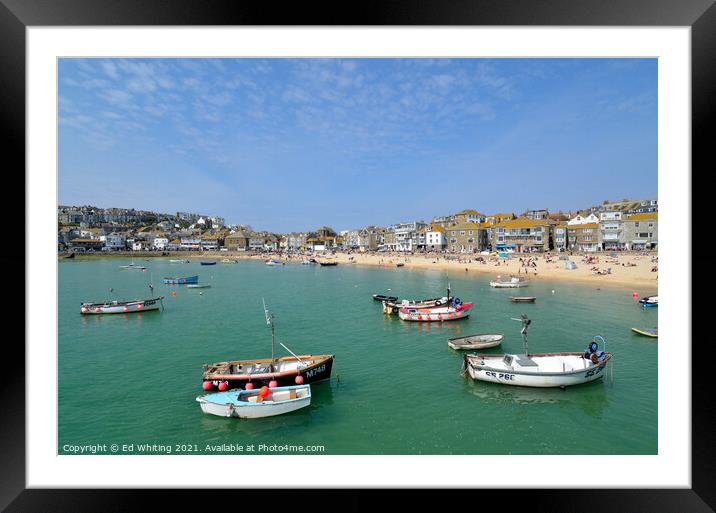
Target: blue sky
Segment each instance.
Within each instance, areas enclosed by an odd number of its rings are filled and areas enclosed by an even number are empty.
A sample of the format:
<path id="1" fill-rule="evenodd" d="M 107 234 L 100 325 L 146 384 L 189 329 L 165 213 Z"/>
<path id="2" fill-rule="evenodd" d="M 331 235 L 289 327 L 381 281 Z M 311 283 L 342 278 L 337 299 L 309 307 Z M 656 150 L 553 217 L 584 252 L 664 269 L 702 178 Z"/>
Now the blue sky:
<path id="1" fill-rule="evenodd" d="M 189 211 L 225 217 L 227 221 L 280 232 L 309 230 L 325 224 L 338 230 L 430 218 L 472 208 L 488 214 L 529 208 L 578 209 L 610 199 L 657 197 L 657 59 L 61 59 L 59 65 L 59 203 L 128 207 L 164 212 Z"/>

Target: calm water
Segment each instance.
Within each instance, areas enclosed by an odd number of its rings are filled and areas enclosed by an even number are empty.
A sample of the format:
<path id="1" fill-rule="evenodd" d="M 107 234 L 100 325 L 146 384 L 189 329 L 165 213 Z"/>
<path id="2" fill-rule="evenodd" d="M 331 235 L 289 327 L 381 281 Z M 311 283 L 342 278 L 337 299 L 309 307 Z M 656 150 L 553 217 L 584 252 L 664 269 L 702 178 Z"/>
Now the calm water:
<path id="1" fill-rule="evenodd" d="M 656 327 L 658 309 L 642 309 L 634 302 L 629 289 L 539 281 L 524 289 L 490 289 L 490 275 L 449 275 L 453 293 L 464 301 L 475 301 L 470 319 L 444 324 L 409 323 L 382 314 L 380 304 L 370 298 L 374 292 L 414 298 L 441 296 L 447 281 L 445 271 L 349 266 L 325 267 L 294 264 L 273 268 L 258 261 L 200 266 L 198 262 L 171 264 L 167 258 L 134 262 L 150 267 L 150 272 L 118 269 L 130 260 L 110 259 L 59 263 L 59 400 L 58 452 L 65 454 L 64 444 L 168 444 L 189 444 L 205 454 L 206 444 L 271 444 L 324 445 L 326 454 L 657 454 L 657 340 L 632 334 L 630 327 Z M 202 364 L 225 360 L 271 357 L 271 334 L 263 316 L 262 296 L 275 315 L 277 339 L 298 354 L 336 354 L 331 381 L 312 386 L 312 405 L 287 415 L 252 420 L 220 418 L 203 414 L 194 398 L 201 393 Z M 484 352 L 521 352 L 520 324 L 509 319 L 526 312 L 533 321 L 529 334 L 530 352 L 583 351 L 597 333 L 607 339 L 607 349 L 615 353 L 603 380 L 562 390 L 523 388 L 475 381 L 461 377 L 462 354 L 447 347 L 446 338 L 481 332 L 504 332 L 503 346 Z M 108 316 L 80 316 L 79 303 L 112 297 L 126 299 L 149 297 L 148 280 L 153 279 L 156 294 L 165 296 L 163 312 Z M 213 288 L 195 289 L 160 284 L 163 276 L 195 276 Z M 534 295 L 536 304 L 512 304 L 509 295 Z M 288 354 L 277 343 L 278 355 Z M 642 296 L 655 290 L 638 290 Z"/>

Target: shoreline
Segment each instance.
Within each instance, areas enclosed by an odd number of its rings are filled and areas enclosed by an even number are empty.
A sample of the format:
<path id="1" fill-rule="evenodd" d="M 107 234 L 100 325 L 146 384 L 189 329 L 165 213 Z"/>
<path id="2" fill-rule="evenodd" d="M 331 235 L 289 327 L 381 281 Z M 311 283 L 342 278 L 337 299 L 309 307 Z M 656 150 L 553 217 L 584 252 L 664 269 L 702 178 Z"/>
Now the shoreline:
<path id="1" fill-rule="evenodd" d="M 363 265 L 397 269 L 429 269 L 475 275 L 492 274 L 492 276 L 525 276 L 525 269 L 530 280 L 549 279 L 559 281 L 597 284 L 606 286 L 633 287 L 648 287 L 658 292 L 658 271 L 651 270 L 658 267 L 658 252 L 618 254 L 612 258 L 608 252 L 596 253 L 577 253 L 566 256 L 577 265 L 577 269 L 565 270 L 565 260 L 559 260 L 559 254 L 552 254 L 550 262 L 546 254 L 526 254 L 514 253 L 508 258 L 481 255 L 423 254 L 338 252 L 334 254 L 310 253 L 288 256 L 281 253 L 251 253 L 236 251 L 218 252 L 175 251 L 167 252 L 126 252 L 75 254 L 75 260 L 89 260 L 103 258 L 132 258 L 141 260 L 151 258 L 182 259 L 201 259 L 208 260 L 229 258 L 239 260 L 260 260 L 275 259 L 298 263 L 307 258 L 314 258 L 319 261 L 333 261 L 346 265 Z M 605 272 L 611 268 L 611 274 L 597 274 L 592 268 Z M 536 266 L 522 267 L 529 258 Z M 58 260 L 62 261 L 67 254 L 58 254 Z M 596 260 L 588 261 L 589 257 Z M 403 264 L 400 268 L 396 264 Z"/>

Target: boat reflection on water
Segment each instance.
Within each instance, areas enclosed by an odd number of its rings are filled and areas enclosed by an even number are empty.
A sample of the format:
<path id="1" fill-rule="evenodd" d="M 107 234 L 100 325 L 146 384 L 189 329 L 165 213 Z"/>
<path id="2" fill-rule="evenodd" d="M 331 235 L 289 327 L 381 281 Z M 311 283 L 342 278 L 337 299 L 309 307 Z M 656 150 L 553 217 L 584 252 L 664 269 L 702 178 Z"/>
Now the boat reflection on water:
<path id="1" fill-rule="evenodd" d="M 142 323 L 145 317 L 145 313 L 136 313 L 126 314 L 123 313 L 119 314 L 115 314 L 107 316 L 99 315 L 85 316 L 87 315 L 79 316 L 83 326 L 96 325 L 109 322 L 117 322 L 118 319 L 128 323 L 130 322 L 135 323 Z"/>
<path id="2" fill-rule="evenodd" d="M 485 401 L 496 403 L 512 403 L 525 406 L 534 405 L 556 404 L 564 407 L 576 408 L 593 417 L 601 415 L 608 404 L 607 388 L 603 386 L 602 380 L 573 386 L 566 390 L 558 388 L 540 388 L 513 386 L 509 387 L 497 383 L 483 382 L 467 382 L 467 392 Z"/>

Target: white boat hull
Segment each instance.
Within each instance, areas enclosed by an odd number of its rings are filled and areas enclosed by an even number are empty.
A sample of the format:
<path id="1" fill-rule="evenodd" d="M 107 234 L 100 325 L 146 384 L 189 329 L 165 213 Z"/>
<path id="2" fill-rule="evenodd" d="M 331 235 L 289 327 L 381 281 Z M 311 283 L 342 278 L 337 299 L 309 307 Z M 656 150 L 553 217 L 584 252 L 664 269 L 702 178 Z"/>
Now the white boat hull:
<path id="1" fill-rule="evenodd" d="M 469 317 L 472 304 L 464 305 L 459 311 L 453 307 L 417 308 L 401 308 L 398 313 L 400 319 L 405 321 L 424 322 L 444 322 L 456 320 Z"/>
<path id="2" fill-rule="evenodd" d="M 576 353 L 565 353 L 550 355 L 530 355 L 529 361 L 536 362 L 536 366 L 521 365 L 516 362 L 512 365 L 508 365 L 500 358 L 506 355 L 497 355 L 493 357 L 483 357 L 472 355 L 466 357 L 467 365 L 467 371 L 472 379 L 517 386 L 538 387 L 566 387 L 591 382 L 602 377 L 611 354 L 607 354 L 606 360 L 596 364 Z M 524 359 L 524 355 L 507 355 L 520 359 Z"/>
<path id="3" fill-rule="evenodd" d="M 211 396 L 219 397 L 251 394 L 246 390 L 225 394 L 210 394 L 210 396 L 199 397 L 195 398 L 204 413 L 224 417 L 247 418 L 259 418 L 279 415 L 292 412 L 310 405 L 311 399 L 310 387 L 307 385 L 303 387 L 281 387 L 271 390 L 271 395 L 261 402 L 257 401 L 252 402 L 235 400 L 217 401 L 206 400 Z M 308 389 L 304 396 L 288 399 L 289 389 L 300 389 L 298 388 Z M 258 391 L 252 393 L 254 401 Z"/>
<path id="4" fill-rule="evenodd" d="M 102 304 L 82 305 L 81 309 L 81 313 L 86 315 L 99 314 L 116 314 L 133 313 L 156 310 L 159 310 L 161 305 L 159 298 L 155 300 L 139 301 L 123 304 L 116 304 L 110 303 Z"/>
<path id="5" fill-rule="evenodd" d="M 519 288 L 528 286 L 528 283 L 524 282 L 499 282 L 491 281 L 490 286 L 494 288 Z"/>

